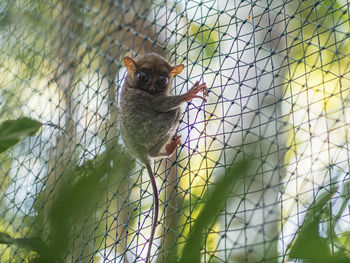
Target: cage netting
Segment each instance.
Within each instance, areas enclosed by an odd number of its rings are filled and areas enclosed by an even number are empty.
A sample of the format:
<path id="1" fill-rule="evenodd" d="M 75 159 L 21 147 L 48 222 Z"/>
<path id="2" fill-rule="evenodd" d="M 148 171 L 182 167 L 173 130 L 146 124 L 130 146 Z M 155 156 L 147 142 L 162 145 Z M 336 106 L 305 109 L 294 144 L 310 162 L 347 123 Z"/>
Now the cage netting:
<path id="1" fill-rule="evenodd" d="M 40 130 L 0 154 L 0 262 L 52 262 L 52 254 L 56 262 L 144 262 L 152 223 L 152 188 L 144 166 L 128 154 L 120 135 L 118 123 L 118 106 L 120 93 L 126 74 L 123 57 L 155 52 L 165 57 L 173 64 L 185 64 L 185 70 L 173 80 L 172 94 L 183 94 L 198 80 L 206 82 L 209 89 L 208 101 L 194 100 L 182 106 L 182 117 L 177 133 L 182 136 L 182 144 L 171 158 L 155 160 L 153 165 L 160 194 L 160 216 L 151 255 L 151 262 L 187 262 L 182 255 L 200 215 L 220 179 L 244 160 L 249 163 L 246 172 L 238 176 L 215 220 L 201 230 L 200 262 L 337 262 L 349 260 L 350 219 L 349 215 L 350 181 L 349 177 L 350 55 L 350 2 L 345 0 L 257 0 L 192 1 L 132 0 L 3 0 L 0 4 L 0 122 L 26 117 L 43 123 Z"/>

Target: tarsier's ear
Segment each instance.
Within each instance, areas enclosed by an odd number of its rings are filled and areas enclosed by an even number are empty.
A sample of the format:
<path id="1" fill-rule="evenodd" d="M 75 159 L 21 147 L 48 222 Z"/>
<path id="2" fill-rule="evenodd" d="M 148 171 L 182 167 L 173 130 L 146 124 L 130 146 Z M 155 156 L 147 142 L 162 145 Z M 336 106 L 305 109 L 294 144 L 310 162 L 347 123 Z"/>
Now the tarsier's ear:
<path id="1" fill-rule="evenodd" d="M 182 64 L 174 66 L 173 66 L 170 72 L 170 76 L 172 77 L 176 75 L 181 73 L 184 68 L 184 65 Z"/>
<path id="2" fill-rule="evenodd" d="M 124 64 L 130 73 L 131 72 L 135 72 L 136 70 L 136 65 L 133 59 L 127 56 L 125 57 L 124 58 Z"/>

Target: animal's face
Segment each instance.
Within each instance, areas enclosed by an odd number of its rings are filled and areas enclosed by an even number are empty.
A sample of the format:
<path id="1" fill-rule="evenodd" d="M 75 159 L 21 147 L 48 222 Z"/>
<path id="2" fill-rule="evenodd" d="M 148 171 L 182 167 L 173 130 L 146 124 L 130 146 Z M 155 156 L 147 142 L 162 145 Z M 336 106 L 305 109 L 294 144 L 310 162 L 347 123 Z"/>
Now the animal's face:
<path id="1" fill-rule="evenodd" d="M 134 88 L 141 89 L 151 94 L 156 94 L 161 93 L 168 92 L 171 80 L 174 75 L 180 73 L 183 68 L 183 65 L 175 66 L 171 66 L 165 59 L 154 53 L 151 53 L 144 56 L 137 58 L 134 60 L 128 57 L 124 57 L 124 62 L 128 70 L 129 76 L 129 84 Z"/>
<path id="2" fill-rule="evenodd" d="M 168 88 L 170 77 L 170 70 L 163 65 L 159 65 L 146 63 L 141 65 L 140 65 L 134 74 L 137 80 L 137 87 L 146 91 L 151 94 L 161 93 L 167 90 Z"/>

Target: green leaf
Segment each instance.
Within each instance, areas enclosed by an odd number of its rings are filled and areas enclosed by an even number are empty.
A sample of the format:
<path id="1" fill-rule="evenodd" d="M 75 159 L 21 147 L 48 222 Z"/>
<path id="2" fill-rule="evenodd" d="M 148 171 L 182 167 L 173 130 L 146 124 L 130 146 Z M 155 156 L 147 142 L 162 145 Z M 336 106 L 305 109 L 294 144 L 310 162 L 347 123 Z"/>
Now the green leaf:
<path id="1" fill-rule="evenodd" d="M 83 224 L 95 210 L 98 203 L 112 184 L 111 183 L 116 177 L 126 173 L 133 161 L 127 154 L 123 153 L 118 145 L 112 152 L 105 152 L 93 160 L 87 161 L 81 166 L 72 171 L 71 177 L 78 179 L 72 184 L 67 182 L 57 194 L 57 199 L 54 203 L 48 214 L 50 222 L 52 235 L 50 237 L 50 248 L 51 258 L 62 259 L 66 253 L 74 236 L 74 232 L 72 235 L 72 224 Z M 47 262 L 43 260 L 40 262 Z"/>
<path id="2" fill-rule="evenodd" d="M 8 234 L 0 232 L 0 243 L 15 245 L 38 253 L 35 263 L 51 263 L 62 262 L 72 241 L 77 234 L 72 232 L 72 226 L 87 221 L 92 213 L 96 211 L 96 207 L 101 197 L 103 197 L 110 186 L 115 184 L 110 184 L 116 177 L 126 173 L 132 166 L 134 162 L 132 158 L 123 152 L 121 147 L 115 147 L 113 151 L 105 152 L 94 159 L 87 161 L 81 166 L 76 168 L 72 168 L 70 172 L 74 182 L 66 182 L 57 193 L 56 198 L 48 212 L 49 225 L 51 234 L 47 243 L 43 242 L 41 238 L 37 237 L 31 238 L 12 238 Z M 38 214 L 35 222 L 40 224 L 44 210 L 39 209 L 41 201 L 39 199 L 36 207 Z"/>
<path id="3" fill-rule="evenodd" d="M 180 261 L 182 263 L 188 262 L 195 263 L 200 263 L 200 252 L 203 242 L 203 231 L 212 225 L 218 217 L 220 212 L 223 208 L 226 200 L 231 192 L 239 177 L 245 174 L 250 163 L 246 161 L 240 163 L 234 167 L 231 167 L 227 173 L 219 181 L 212 190 L 209 198 L 199 215 L 197 220 L 194 225 L 190 234 L 188 241 L 184 247 L 182 257 Z"/>
<path id="4" fill-rule="evenodd" d="M 0 243 L 5 244 L 12 244 L 13 242 L 13 241 L 10 235 L 7 234 L 3 232 L 0 232 Z"/>
<path id="5" fill-rule="evenodd" d="M 342 200 L 342 204 L 337 214 L 335 215 L 334 220 L 336 222 L 337 222 L 341 219 L 342 215 L 347 208 L 348 206 L 348 202 L 350 198 L 350 181 L 347 181 L 343 186 L 343 190 L 341 196 L 340 196 Z"/>
<path id="6" fill-rule="evenodd" d="M 305 224 L 300 228 L 300 232 L 290 252 L 289 257 L 292 259 L 302 259 L 306 261 L 317 262 L 321 262 L 326 259 L 331 257 L 329 248 L 326 239 L 321 237 L 319 234 L 318 228 L 320 217 L 315 217 L 312 221 Z"/>
<path id="7" fill-rule="evenodd" d="M 0 154 L 6 150 L 14 145 L 18 142 L 25 137 L 34 135 L 39 129 L 43 125 L 39 122 L 25 117 L 23 117 L 16 120 L 10 120 L 3 122 L 0 126 Z"/>
<path id="8" fill-rule="evenodd" d="M 304 220 L 303 224 L 299 228 L 299 232 L 297 237 L 294 243 L 289 246 L 288 250 L 290 250 L 289 257 L 291 259 L 300 259 L 306 262 L 312 262 L 316 263 L 323 262 L 332 262 L 336 263 L 345 262 L 349 262 L 348 258 L 341 255 L 332 255 L 329 248 L 328 239 L 320 236 L 319 231 L 319 224 L 320 224 L 325 210 L 329 204 L 333 195 L 334 195 L 339 188 L 334 188 L 329 191 L 324 193 L 313 202 L 310 206 Z"/>
<path id="9" fill-rule="evenodd" d="M 15 238 L 17 239 L 13 239 L 13 244 L 17 245 L 19 247 L 24 248 L 37 252 L 42 255 L 48 253 L 48 246 L 39 238 Z"/>
<path id="10" fill-rule="evenodd" d="M 11 236 L 6 233 L 2 232 L 0 232 L 0 243 L 5 244 L 14 244 L 21 248 L 24 248 L 37 252 L 42 255 L 47 254 L 49 249 L 47 245 L 39 238 L 11 238 Z"/>

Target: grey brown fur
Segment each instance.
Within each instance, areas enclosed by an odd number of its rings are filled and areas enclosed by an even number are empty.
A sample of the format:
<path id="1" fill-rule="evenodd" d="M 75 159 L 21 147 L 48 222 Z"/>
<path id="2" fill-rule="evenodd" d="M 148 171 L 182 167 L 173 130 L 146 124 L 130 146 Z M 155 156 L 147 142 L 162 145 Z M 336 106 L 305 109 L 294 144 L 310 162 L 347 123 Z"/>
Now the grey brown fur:
<path id="1" fill-rule="evenodd" d="M 135 76 L 128 74 L 121 93 L 121 107 L 120 111 L 121 131 L 124 142 L 131 153 L 137 158 L 144 163 L 151 161 L 151 158 L 168 156 L 163 148 L 170 140 L 174 135 L 178 125 L 181 116 L 180 105 L 184 100 L 179 96 L 175 96 L 169 97 L 169 83 L 166 90 L 155 94 L 151 94 L 145 89 L 141 88 Z M 158 55 L 154 54 L 149 54 L 134 60 L 141 70 L 148 70 L 151 75 L 151 79 L 156 78 L 159 74 L 164 74 L 168 76 L 172 66 L 164 59 Z"/>
<path id="2" fill-rule="evenodd" d="M 181 116 L 180 105 L 184 102 L 197 98 L 206 99 L 196 94 L 202 90 L 206 96 L 206 83 L 199 85 L 198 80 L 195 84 L 186 94 L 173 96 L 169 94 L 171 83 L 173 76 L 180 73 L 184 69 L 184 65 L 172 66 L 162 57 L 153 53 L 151 53 L 134 59 L 127 57 L 124 58 L 124 63 L 128 70 L 128 74 L 122 89 L 120 104 L 120 117 L 121 133 L 125 144 L 129 151 L 138 159 L 145 164 L 151 181 L 154 195 L 154 211 L 152 227 L 146 259 L 146 263 L 150 260 L 150 254 L 158 218 L 159 208 L 159 202 L 157 186 L 151 166 L 151 162 L 153 158 L 171 156 L 175 151 L 177 146 L 180 145 L 180 137 L 174 137 Z"/>

